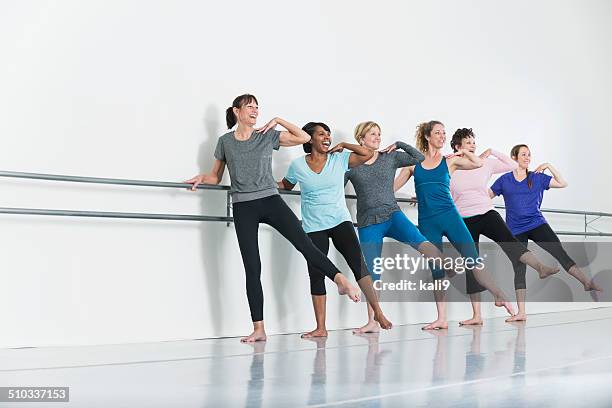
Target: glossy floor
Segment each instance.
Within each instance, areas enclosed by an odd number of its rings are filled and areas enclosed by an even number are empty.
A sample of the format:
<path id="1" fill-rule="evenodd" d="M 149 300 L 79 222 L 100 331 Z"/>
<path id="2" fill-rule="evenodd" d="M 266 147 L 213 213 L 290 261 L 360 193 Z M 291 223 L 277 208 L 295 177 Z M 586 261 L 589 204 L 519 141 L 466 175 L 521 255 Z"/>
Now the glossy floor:
<path id="1" fill-rule="evenodd" d="M 482 327 L 463 328 L 452 325 L 450 329 L 431 333 L 421 331 L 419 326 L 401 326 L 380 335 L 354 336 L 348 331 L 331 332 L 328 339 L 316 341 L 301 340 L 297 335 L 270 336 L 268 342 L 251 345 L 240 344 L 236 339 L 225 339 L 105 346 L 0 350 L 0 386 L 70 386 L 70 403 L 0 403 L 0 406 L 35 407 L 241 407 L 347 406 L 354 407 L 469 407 L 480 406 L 519 407 L 523 406 L 544 407 L 612 407 L 612 307 L 582 311 L 534 315 L 525 323 L 506 324 L 502 319 L 487 320 Z"/>

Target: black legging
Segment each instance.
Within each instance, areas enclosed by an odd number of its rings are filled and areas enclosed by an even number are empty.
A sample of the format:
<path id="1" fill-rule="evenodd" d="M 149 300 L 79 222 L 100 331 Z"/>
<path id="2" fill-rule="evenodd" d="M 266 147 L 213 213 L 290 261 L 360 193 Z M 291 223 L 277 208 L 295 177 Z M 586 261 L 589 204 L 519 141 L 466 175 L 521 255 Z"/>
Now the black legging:
<path id="1" fill-rule="evenodd" d="M 269 225 L 282 234 L 307 260 L 315 265 L 328 277 L 333 280 L 335 276 L 339 271 L 333 264 L 312 242 L 302 228 L 299 220 L 278 194 L 268 197 L 233 204 L 233 214 L 235 227 L 246 275 L 246 291 L 252 318 L 254 322 L 263 320 L 263 292 L 260 279 L 261 271 L 261 265 L 258 242 L 258 230 L 260 222 Z"/>
<path id="2" fill-rule="evenodd" d="M 330 238 L 338 251 L 342 254 L 353 273 L 357 282 L 364 277 L 369 275 L 360 247 L 358 239 L 351 221 L 346 221 L 334 227 L 326 230 L 311 232 L 308 235 L 317 248 L 327 256 L 329 249 L 329 240 Z M 326 290 L 324 281 L 325 275 L 312 263 L 308 261 L 308 270 L 310 277 L 310 286 L 312 295 L 326 295 Z"/>
<path id="3" fill-rule="evenodd" d="M 577 263 L 570 258 L 562 246 L 560 240 L 548 224 L 545 223 L 531 230 L 517 235 L 516 238 L 526 245 L 529 239 L 533 241 L 539 246 L 549 253 L 560 263 L 563 268 L 567 271 Z M 526 289 L 526 283 L 525 279 L 526 271 L 526 265 L 522 263 L 513 263 L 515 275 L 515 289 Z"/>
<path id="4" fill-rule="evenodd" d="M 529 251 L 526 246 L 517 239 L 511 232 L 498 212 L 494 210 L 490 210 L 484 214 L 466 218 L 464 218 L 464 222 L 469 230 L 476 245 L 478 246 L 480 235 L 484 235 L 498 244 L 514 265 L 518 263 L 524 266 L 519 260 L 522 255 Z M 472 270 L 466 271 L 466 288 L 468 294 L 478 293 L 486 290 L 483 286 L 478 283 L 473 274 Z M 523 280 L 526 275 L 523 271 Z M 516 281 L 516 271 L 515 273 L 515 283 Z"/>

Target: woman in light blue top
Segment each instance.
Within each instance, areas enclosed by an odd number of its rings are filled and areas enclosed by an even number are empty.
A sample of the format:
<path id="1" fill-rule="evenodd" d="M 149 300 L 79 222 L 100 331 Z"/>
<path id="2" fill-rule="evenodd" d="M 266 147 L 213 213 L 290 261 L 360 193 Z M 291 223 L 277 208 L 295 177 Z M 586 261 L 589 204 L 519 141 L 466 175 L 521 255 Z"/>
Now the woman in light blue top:
<path id="1" fill-rule="evenodd" d="M 301 191 L 301 211 L 303 227 L 313 242 L 325 255 L 329 252 L 329 239 L 346 260 L 367 300 L 374 311 L 377 320 L 384 329 L 390 329 L 392 325 L 386 318 L 381 309 L 374 290 L 372 280 L 363 259 L 361 250 L 345 200 L 344 185 L 345 172 L 351 168 L 361 165 L 372 157 L 373 151 L 365 147 L 354 144 L 340 143 L 332 148 L 330 130 L 326 124 L 318 122 L 309 122 L 302 129 L 311 136 L 311 140 L 303 145 L 306 155 L 295 159 L 291 164 L 286 175 L 279 184 L 279 188 L 291 190 L 299 183 Z M 313 331 L 303 334 L 303 338 L 328 336 L 325 324 L 326 304 L 326 293 L 323 272 L 308 261 L 311 292 L 317 327 Z"/>

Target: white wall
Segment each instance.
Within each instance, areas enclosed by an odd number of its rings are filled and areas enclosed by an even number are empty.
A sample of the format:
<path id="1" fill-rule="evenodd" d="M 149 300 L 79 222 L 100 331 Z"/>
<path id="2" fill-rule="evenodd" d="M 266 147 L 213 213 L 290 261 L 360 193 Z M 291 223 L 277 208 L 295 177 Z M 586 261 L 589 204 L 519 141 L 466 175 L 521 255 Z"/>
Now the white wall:
<path id="1" fill-rule="evenodd" d="M 480 145 L 506 151 L 517 142 L 530 143 L 535 162 L 550 161 L 569 179 L 569 189 L 546 193 L 545 207 L 612 211 L 607 164 L 611 144 L 607 129 L 611 103 L 610 2 L 605 0 L 571 1 L 371 2 L 359 1 L 257 2 L 143 1 L 9 1 L 0 2 L 0 136 L 0 168 L 4 170 L 172 181 L 182 180 L 210 167 L 216 137 L 224 132 L 224 110 L 238 93 L 251 92 L 260 98 L 261 122 L 278 115 L 300 124 L 319 119 L 332 125 L 336 140 L 349 140 L 356 122 L 372 119 L 381 122 L 385 144 L 400 138 L 410 141 L 417 122 L 434 118 L 444 121 L 450 134 L 457 127 L 474 127 Z M 0 309 L 0 347 L 137 342 L 246 334 L 250 325 L 241 263 L 233 228 L 217 223 L 77 219 L 2 215 Z M 0 179 L 0 206 L 146 212 L 224 214 L 224 193 L 102 186 Z M 273 333 L 303 330 L 313 326 L 305 263 L 288 244 L 264 226 L 260 234 L 268 332 Z M 354 306 L 335 296 L 329 296 L 329 328 L 348 327 L 362 323 L 365 305 Z M 385 306 L 395 323 L 426 321 L 434 316 L 433 304 L 402 304 Z M 276 153 L 273 172 L 280 178 L 300 147 Z M 585 306 L 540 304 L 529 306 L 532 312 Z M 451 319 L 466 316 L 468 305 L 451 305 Z M 574 228 L 581 228 L 580 219 L 562 219 Z M 297 198 L 286 198 L 297 211 Z"/>

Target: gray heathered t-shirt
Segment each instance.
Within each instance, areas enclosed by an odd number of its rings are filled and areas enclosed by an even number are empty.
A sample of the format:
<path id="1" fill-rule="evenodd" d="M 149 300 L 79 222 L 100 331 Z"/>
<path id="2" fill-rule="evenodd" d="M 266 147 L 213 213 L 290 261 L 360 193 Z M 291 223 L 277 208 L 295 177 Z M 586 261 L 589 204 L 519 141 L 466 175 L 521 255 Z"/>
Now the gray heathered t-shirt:
<path id="1" fill-rule="evenodd" d="M 345 185 L 349 180 L 353 184 L 357 197 L 357 225 L 361 228 L 374 224 L 378 224 L 387 221 L 393 212 L 400 210 L 395 197 L 393 186 L 397 168 L 406 167 L 417 164 L 425 159 L 423 154 L 408 144 L 401 142 L 396 142 L 396 146 L 405 152 L 395 151 L 388 153 L 379 153 L 377 159 L 371 165 L 363 164 L 353 168 L 345 173 Z"/>
<path id="2" fill-rule="evenodd" d="M 232 199 L 233 203 L 253 200 L 279 194 L 277 184 L 273 176 L 271 163 L 273 150 L 278 150 L 280 146 L 280 131 L 272 129 L 263 134 L 253 131 L 249 139 L 242 141 L 235 138 L 233 130 L 219 137 L 214 154 L 215 158 L 226 163 L 230 174 Z"/>

